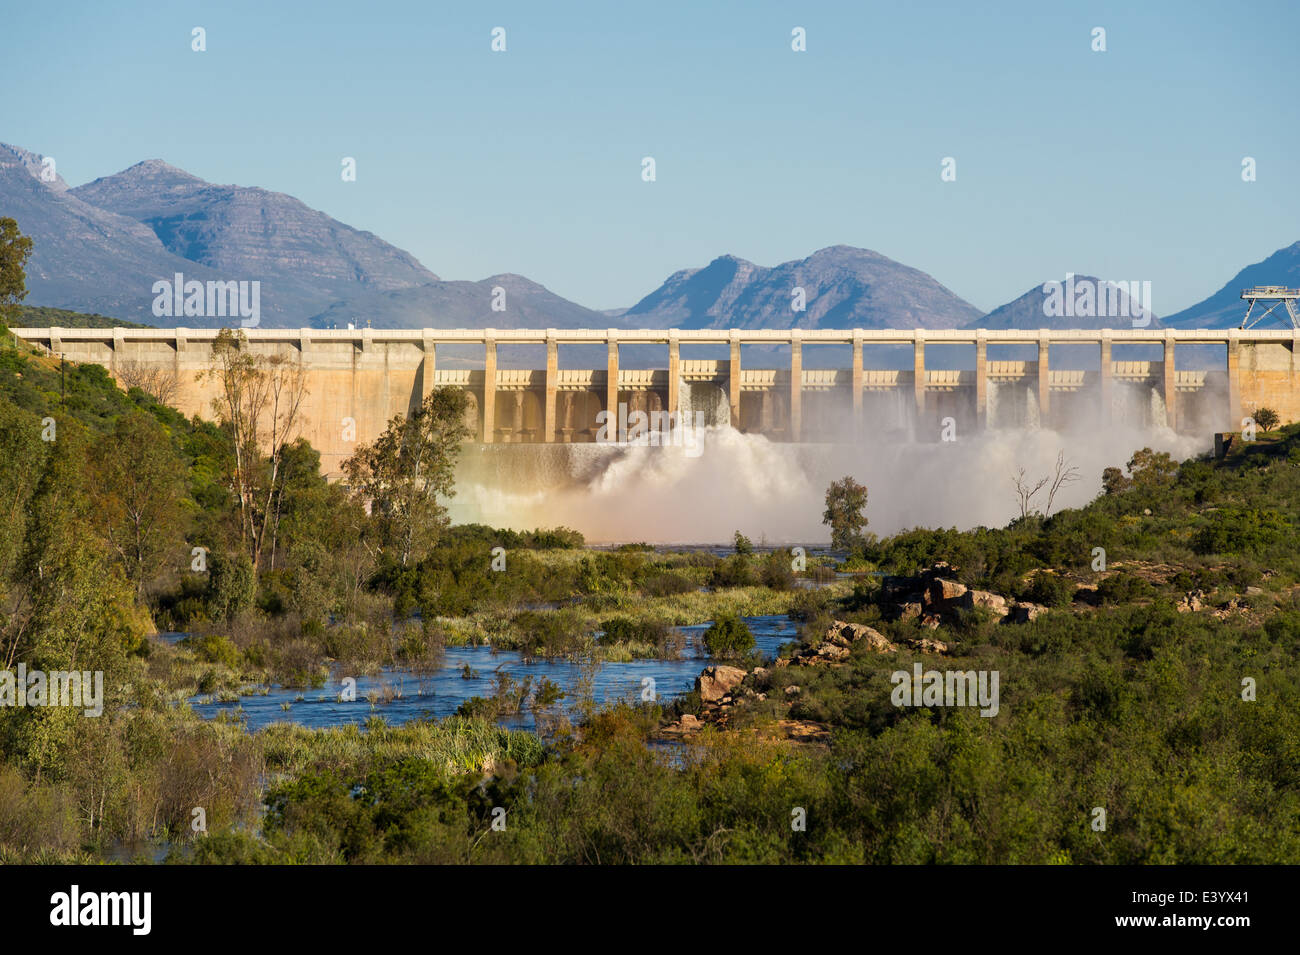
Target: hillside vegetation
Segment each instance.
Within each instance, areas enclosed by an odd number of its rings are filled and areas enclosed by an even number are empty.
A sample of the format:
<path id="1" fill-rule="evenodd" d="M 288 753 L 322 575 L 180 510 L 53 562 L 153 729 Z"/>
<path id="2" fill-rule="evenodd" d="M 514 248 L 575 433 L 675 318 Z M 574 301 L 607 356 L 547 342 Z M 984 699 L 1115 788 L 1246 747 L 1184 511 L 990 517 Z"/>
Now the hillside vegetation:
<path id="1" fill-rule="evenodd" d="M 230 424 L 187 418 L 136 389 L 123 394 L 99 366 L 66 366 L 15 344 L 0 350 L 0 648 L 7 667 L 103 671 L 104 715 L 89 719 L 70 709 L 0 707 L 0 860 L 101 859 L 118 844 L 162 839 L 176 862 L 855 862 L 1124 863 L 1297 862 L 1300 849 L 1300 426 L 1238 444 L 1226 459 L 1177 462 L 1142 450 L 1105 480 L 1109 492 L 1083 508 L 976 530 L 916 530 L 860 543 L 844 566 L 869 573 L 819 590 L 794 590 L 788 554 L 707 555 L 588 551 L 572 530 L 508 531 L 441 524 L 435 507 L 418 547 L 398 551 L 399 509 L 378 520 L 344 489 L 323 481 L 316 452 L 303 440 L 286 440 L 277 457 L 236 441 Z M 446 645 L 482 641 L 582 662 L 675 653 L 674 626 L 712 621 L 725 665 L 679 700 L 597 707 L 588 697 L 560 703 L 542 686 L 525 702 L 516 687 L 444 721 L 315 730 L 279 725 L 252 734 L 237 722 L 200 720 L 184 702 L 197 693 L 235 695 L 264 682 L 318 688 L 332 671 L 438 665 Z M 970 707 L 895 705 L 891 673 L 922 669 L 997 672 L 1001 694 L 995 716 Z M 728 615 L 787 611 L 803 622 L 803 639 L 773 664 L 746 656 L 745 631 Z M 541 735 L 503 729 L 491 721 L 508 704 L 552 713 Z M 156 623 L 193 634 L 175 647 L 149 637 Z M 491 547 L 510 549 L 510 572 L 489 572 Z M 907 594 L 920 580 L 932 596 L 914 613 Z M 193 830 L 195 808 L 204 808 L 206 833 Z M 1014 602 L 1024 623 L 996 609 Z"/>

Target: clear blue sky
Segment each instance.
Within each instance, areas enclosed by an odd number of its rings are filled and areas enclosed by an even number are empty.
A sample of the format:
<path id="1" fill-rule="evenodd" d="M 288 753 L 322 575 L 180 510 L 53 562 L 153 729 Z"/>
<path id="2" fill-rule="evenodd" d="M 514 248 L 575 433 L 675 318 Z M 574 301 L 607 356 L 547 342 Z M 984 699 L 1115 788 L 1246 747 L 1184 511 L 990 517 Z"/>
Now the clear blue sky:
<path id="1" fill-rule="evenodd" d="M 991 308 L 1066 270 L 1152 282 L 1156 313 L 1169 314 L 1210 294 L 1242 267 L 1300 238 L 1300 124 L 1297 120 L 1299 5 L 1295 2 L 719 3 L 443 3 L 372 0 L 21 3 L 4 0 L 5 97 L 0 107 L 0 139 L 53 157 L 73 186 L 156 157 L 210 180 L 279 190 L 408 250 L 444 279 L 479 279 L 498 272 L 520 272 L 591 308 L 629 306 L 674 271 L 728 252 L 768 266 L 835 244 L 864 246 L 924 270 L 979 307 Z M 358 159 L 358 181 L 340 181 L 343 156 Z M 490 52 L 490 30 L 506 27 L 507 52 Z M 957 181 L 940 182 L 940 161 L 956 157 Z M 658 181 L 641 181 L 641 158 L 656 158 Z M 1258 160 L 1258 182 L 1240 179 L 1244 156 Z M 207 30 L 207 53 L 189 49 L 194 26 Z M 806 27 L 808 51 L 791 52 L 794 26 Z M 1107 53 L 1091 51 L 1091 30 L 1106 28 Z"/>

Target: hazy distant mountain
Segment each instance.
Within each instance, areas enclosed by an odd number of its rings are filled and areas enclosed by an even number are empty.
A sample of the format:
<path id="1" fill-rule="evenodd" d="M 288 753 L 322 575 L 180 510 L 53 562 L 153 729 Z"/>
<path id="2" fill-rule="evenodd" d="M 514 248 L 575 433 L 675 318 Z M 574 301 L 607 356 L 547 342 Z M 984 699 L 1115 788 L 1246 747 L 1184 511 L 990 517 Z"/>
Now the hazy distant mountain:
<path id="1" fill-rule="evenodd" d="M 180 271 L 200 281 L 218 278 L 210 269 L 170 253 L 149 228 L 132 219 L 90 205 L 73 196 L 61 179 L 48 183 L 39 180 L 42 156 L 0 144 L 0 214 L 15 218 L 22 233 L 33 239 L 33 250 L 27 264 L 28 303 L 158 323 L 150 315 L 152 282 Z"/>
<path id="2" fill-rule="evenodd" d="M 1083 328 L 1131 326 L 1131 319 L 1045 314 L 1042 285 L 986 315 L 923 272 L 872 251 L 840 245 L 769 268 L 725 254 L 702 268 L 679 271 L 629 309 L 591 310 L 563 298 L 523 276 L 505 273 L 475 282 L 442 280 L 407 253 L 369 233 L 347 226 L 285 194 L 255 188 L 212 184 L 156 159 L 72 189 L 58 176 L 42 181 L 47 166 L 39 154 L 0 143 L 0 214 L 13 216 L 35 245 L 28 267 L 28 304 L 88 312 L 157 325 L 217 326 L 234 322 L 218 317 L 154 317 L 152 284 L 181 272 L 187 281 L 260 281 L 262 326 L 482 327 L 823 328 Z M 1300 285 L 1299 242 L 1240 272 L 1214 296 L 1163 321 L 1153 317 L 1150 327 L 1230 327 L 1245 313 L 1239 289 L 1256 284 Z M 493 288 L 505 288 L 505 311 L 492 310 Z M 794 289 L 803 289 L 804 311 L 792 310 Z"/>
<path id="3" fill-rule="evenodd" d="M 70 187 L 58 173 L 51 159 L 48 173 L 53 175 L 47 182 L 47 158 L 41 155 L 19 147 L 0 144 L 0 165 L 17 163 L 23 166 L 29 174 L 35 177 L 56 193 L 66 192 Z"/>
<path id="4" fill-rule="evenodd" d="M 60 178 L 42 182 L 43 157 L 18 147 L 0 146 L 0 213 L 14 216 L 35 247 L 28 268 L 29 305 L 73 309 L 158 325 L 215 326 L 234 323 L 230 319 L 191 316 L 162 318 L 152 315 L 154 282 L 182 274 L 187 281 L 260 281 L 261 326 L 371 327 L 607 327 L 612 319 L 564 299 L 520 275 L 497 275 L 479 282 L 443 281 L 410 255 L 369 233 L 349 227 L 285 194 L 231 185 L 214 185 L 157 159 L 143 162 L 117 174 L 72 189 Z M 492 289 L 505 288 L 505 312 L 492 311 Z"/>
<path id="5" fill-rule="evenodd" d="M 609 316 L 583 307 L 554 294 L 541 285 L 520 275 L 504 274 L 477 281 L 437 281 L 413 288 L 359 295 L 334 304 L 310 318 L 310 326 L 346 328 L 349 322 L 361 328 L 369 320 L 374 327 L 397 328 L 418 328 L 432 325 L 443 328 L 606 328 L 612 323 Z M 495 288 L 502 288 L 504 310 L 493 311 Z"/>
<path id="6" fill-rule="evenodd" d="M 1243 289 L 1259 285 L 1282 285 L 1294 288 L 1300 287 L 1300 241 L 1275 252 L 1263 261 L 1244 268 L 1217 292 L 1200 302 L 1164 319 L 1167 326 L 1178 328 L 1226 328 L 1239 326 L 1246 313 L 1247 303 L 1239 297 Z M 1291 319 L 1280 305 L 1259 328 L 1291 327 Z M 1258 316 L 1264 310 L 1257 306 L 1254 315 Z"/>
<path id="7" fill-rule="evenodd" d="M 159 160 L 149 160 L 112 175 L 69 190 L 71 195 L 101 209 L 135 219 L 151 229 L 170 252 L 213 269 L 227 280 L 260 280 L 264 324 L 298 324 L 342 298 L 370 292 L 383 292 L 412 287 L 439 280 L 411 255 L 366 232 L 347 226 L 287 195 L 256 188 L 212 184 Z"/>
<path id="8" fill-rule="evenodd" d="M 1014 300 L 966 324 L 966 328 L 1011 329 L 1069 329 L 1134 328 L 1132 315 L 1140 314 L 1141 296 L 1133 301 L 1124 289 L 1116 287 L 1115 292 L 1118 307 L 1113 314 L 1098 314 L 1108 310 L 1098 304 L 1098 290 L 1102 292 L 1102 302 L 1109 293 L 1106 283 L 1093 276 L 1076 274 L 1073 279 L 1074 301 L 1079 302 L 1080 291 L 1086 284 L 1091 290 L 1093 306 L 1091 315 L 1061 315 L 1066 294 L 1066 280 L 1050 280 L 1061 286 L 1058 291 L 1045 282 L 1035 286 Z M 1148 323 L 1136 327 L 1163 328 L 1160 318 L 1152 314 Z"/>
<path id="9" fill-rule="evenodd" d="M 980 317 L 980 311 L 924 273 L 869 250 L 833 245 L 804 259 L 768 268 L 728 255 L 717 258 L 704 268 L 678 271 L 620 317 L 631 326 L 693 328 L 780 328 L 958 328 Z M 792 311 L 794 288 L 804 289 L 806 311 Z"/>

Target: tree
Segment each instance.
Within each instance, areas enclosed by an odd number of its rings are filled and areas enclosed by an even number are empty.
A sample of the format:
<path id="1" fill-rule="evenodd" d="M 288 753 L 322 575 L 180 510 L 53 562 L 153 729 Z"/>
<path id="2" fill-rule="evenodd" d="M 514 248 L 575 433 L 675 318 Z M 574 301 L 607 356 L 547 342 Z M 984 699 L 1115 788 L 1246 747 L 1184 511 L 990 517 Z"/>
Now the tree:
<path id="1" fill-rule="evenodd" d="M 869 522 L 862 513 L 867 505 L 868 489 L 854 480 L 850 475 L 832 483 L 826 493 L 825 501 L 826 507 L 822 522 L 831 527 L 831 547 L 839 549 L 849 549 L 859 540 L 862 529 Z"/>
<path id="2" fill-rule="evenodd" d="M 159 404 L 166 405 L 172 404 L 176 396 L 178 385 L 176 373 L 140 362 L 127 360 L 119 363 L 115 374 L 123 388 L 129 392 L 132 388 L 138 388 Z"/>
<path id="3" fill-rule="evenodd" d="M 1064 456 L 1064 452 L 1060 450 L 1056 459 L 1053 473 L 1049 480 L 1047 501 L 1044 516 L 1050 516 L 1056 496 L 1064 487 L 1080 480 L 1079 469 L 1070 463 Z"/>
<path id="4" fill-rule="evenodd" d="M 220 395 L 212 404 L 231 436 L 233 463 L 232 481 L 238 505 L 241 540 L 249 553 L 255 571 L 259 570 L 273 531 L 273 519 L 283 487 L 281 469 L 286 449 L 297 426 L 302 403 L 306 394 L 304 368 L 284 355 L 260 356 L 248 352 L 245 333 L 222 329 L 213 343 L 212 364 L 203 375 L 216 379 Z"/>
<path id="5" fill-rule="evenodd" d="M 1174 461 L 1168 452 L 1156 452 L 1149 448 L 1144 448 L 1134 453 L 1127 466 L 1135 486 L 1145 488 L 1154 488 L 1172 482 L 1178 473 L 1178 463 Z"/>
<path id="6" fill-rule="evenodd" d="M 1027 518 L 1033 511 L 1032 503 L 1033 499 L 1050 481 L 1050 475 L 1034 481 L 1026 477 L 1026 469 L 1022 467 L 1011 477 L 1021 518 Z"/>
<path id="7" fill-rule="evenodd" d="M 454 471 L 461 444 L 471 433 L 464 420 L 468 397 L 458 388 L 446 387 L 433 390 L 409 416 L 395 415 L 384 432 L 372 443 L 360 446 L 343 465 L 352 491 L 370 504 L 371 514 L 380 526 L 381 547 L 404 567 L 433 545 L 448 522 L 446 509 L 438 499 L 454 497 Z"/>
<path id="8" fill-rule="evenodd" d="M 1256 423 L 1260 430 L 1266 432 L 1271 431 L 1280 423 L 1280 417 L 1276 411 L 1268 407 L 1263 407 L 1256 410 L 1253 416 Z"/>
<path id="9" fill-rule="evenodd" d="M 1107 495 L 1113 495 L 1121 493 L 1129 488 L 1133 482 L 1124 475 L 1122 469 L 1115 467 L 1108 467 L 1103 470 L 1102 482 L 1103 492 Z"/>
<path id="10" fill-rule="evenodd" d="M 734 550 L 737 555 L 751 555 L 754 551 L 752 541 L 738 530 L 734 533 Z"/>
<path id="11" fill-rule="evenodd" d="M 120 561 L 139 599 L 146 585 L 169 559 L 181 553 L 185 520 L 185 465 L 164 428 L 151 415 L 139 411 L 120 416 L 112 433 L 100 440 L 96 456 L 96 511 L 105 539 Z"/>
<path id="12" fill-rule="evenodd" d="M 16 220 L 10 217 L 0 218 L 0 320 L 10 321 L 16 305 L 28 294 L 25 283 L 25 264 L 31 252 L 32 244 L 30 237 L 23 236 L 19 230 Z"/>

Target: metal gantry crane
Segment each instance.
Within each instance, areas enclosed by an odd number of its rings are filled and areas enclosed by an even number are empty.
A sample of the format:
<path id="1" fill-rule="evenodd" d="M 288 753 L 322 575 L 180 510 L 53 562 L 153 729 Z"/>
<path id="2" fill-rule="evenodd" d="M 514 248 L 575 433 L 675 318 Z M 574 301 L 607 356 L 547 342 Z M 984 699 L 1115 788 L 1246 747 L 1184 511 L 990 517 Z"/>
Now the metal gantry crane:
<path id="1" fill-rule="evenodd" d="M 1293 289 L 1281 286 L 1256 286 L 1241 291 L 1241 298 L 1249 302 L 1248 309 L 1240 327 L 1242 329 L 1253 327 L 1261 322 L 1280 305 L 1284 305 L 1294 328 L 1300 329 L 1300 313 L 1297 309 L 1297 301 L 1300 297 L 1300 289 Z M 1252 324 L 1251 317 L 1256 303 L 1273 302 Z"/>

